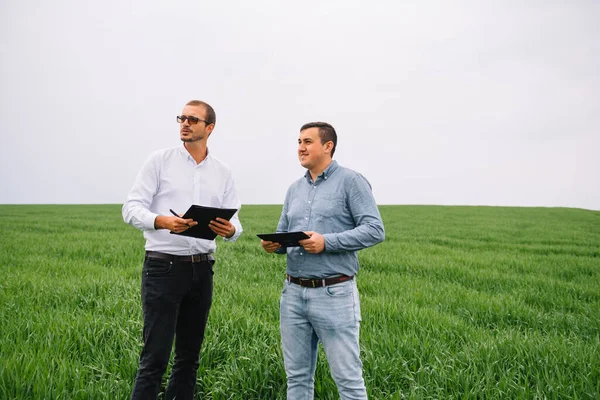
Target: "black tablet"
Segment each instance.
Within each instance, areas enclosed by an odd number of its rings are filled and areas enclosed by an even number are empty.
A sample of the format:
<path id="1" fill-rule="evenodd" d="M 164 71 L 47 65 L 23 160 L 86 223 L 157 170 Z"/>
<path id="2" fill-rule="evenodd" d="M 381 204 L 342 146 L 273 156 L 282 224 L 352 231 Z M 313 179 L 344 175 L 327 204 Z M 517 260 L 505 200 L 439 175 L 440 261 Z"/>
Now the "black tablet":
<path id="1" fill-rule="evenodd" d="M 228 220 L 234 215 L 237 209 L 232 209 L 208 207 L 196 205 L 192 205 L 181 218 L 188 219 L 192 219 L 198 222 L 198 224 L 180 233 L 170 232 L 174 234 L 209 240 L 214 240 L 217 235 L 209 227 L 210 220 L 214 220 L 218 217 Z"/>
<path id="2" fill-rule="evenodd" d="M 299 240 L 308 239 L 309 237 L 306 233 L 302 232 L 281 232 L 279 233 L 257 234 L 258 237 L 266 241 L 270 241 L 279 243 L 282 247 L 290 247 L 301 246 L 298 242 Z"/>

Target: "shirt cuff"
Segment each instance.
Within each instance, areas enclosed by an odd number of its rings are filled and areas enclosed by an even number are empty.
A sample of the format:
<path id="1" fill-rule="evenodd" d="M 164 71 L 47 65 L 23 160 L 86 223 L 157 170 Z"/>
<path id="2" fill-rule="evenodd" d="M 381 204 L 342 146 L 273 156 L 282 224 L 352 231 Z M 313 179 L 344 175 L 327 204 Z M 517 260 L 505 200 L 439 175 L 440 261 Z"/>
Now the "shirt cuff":
<path id="1" fill-rule="evenodd" d="M 144 227 L 144 230 L 156 230 L 155 223 L 156 218 L 160 215 L 159 214 L 149 213 L 147 215 L 143 217 L 143 219 L 142 223 Z"/>
<path id="2" fill-rule="evenodd" d="M 236 226 L 236 228 L 235 232 L 232 237 L 228 238 L 223 238 L 224 241 L 233 242 L 234 242 L 238 239 L 242 232 L 242 230 L 238 230 Z"/>
<path id="3" fill-rule="evenodd" d="M 282 246 L 283 247 L 279 247 L 277 250 L 276 249 L 274 253 L 282 255 L 287 254 L 287 248 Z"/>
<path id="4" fill-rule="evenodd" d="M 331 234 L 323 234 L 324 240 L 324 248 L 323 252 L 331 251 L 330 252 L 336 251 L 336 247 L 335 247 L 334 243 L 337 242 L 336 238 L 336 234 L 333 234 L 329 233 Z"/>

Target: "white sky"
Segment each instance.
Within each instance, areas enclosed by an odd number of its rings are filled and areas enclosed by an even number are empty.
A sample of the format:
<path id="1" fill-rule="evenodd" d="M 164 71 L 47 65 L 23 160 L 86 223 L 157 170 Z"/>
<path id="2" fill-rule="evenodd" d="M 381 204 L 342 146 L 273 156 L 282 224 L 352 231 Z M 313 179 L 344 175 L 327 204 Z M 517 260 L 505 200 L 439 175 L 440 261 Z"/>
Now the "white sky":
<path id="1" fill-rule="evenodd" d="M 285 2 L 281 1 L 153 1 L 1 0 L 0 5 L 0 203 L 123 203 L 140 167 L 151 151 L 180 144 L 176 117 L 189 99 L 202 99 L 214 106 L 218 120 L 208 148 L 232 168 L 243 204 L 282 204 L 288 185 L 304 173 L 295 155 L 300 125 L 317 120 L 331 122 L 338 132 L 337 162 L 364 174 L 370 181 L 379 204 L 410 204 L 560 206 L 600 210 L 600 1 L 459 1 L 353 0 Z"/>

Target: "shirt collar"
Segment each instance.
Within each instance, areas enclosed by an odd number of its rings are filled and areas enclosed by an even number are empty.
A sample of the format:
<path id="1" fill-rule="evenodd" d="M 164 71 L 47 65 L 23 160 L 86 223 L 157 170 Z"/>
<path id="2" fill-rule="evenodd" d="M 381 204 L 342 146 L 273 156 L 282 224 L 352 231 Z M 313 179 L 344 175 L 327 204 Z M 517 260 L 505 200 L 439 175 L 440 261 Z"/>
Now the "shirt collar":
<path id="1" fill-rule="evenodd" d="M 329 165 L 322 173 L 322 174 L 317 177 L 317 181 L 321 180 L 318 178 L 326 179 L 333 174 L 338 167 L 338 165 L 337 161 L 333 160 L 332 161 Z M 305 177 L 309 183 L 312 183 L 312 178 L 308 169 L 305 174 Z"/>
<path id="2" fill-rule="evenodd" d="M 181 155 L 187 160 L 191 160 L 195 162 L 195 161 L 191 155 L 187 150 L 185 147 L 186 146 L 182 143 L 181 147 L 179 149 Z M 207 146 L 207 153 L 205 159 L 199 164 L 203 164 L 206 160 L 207 161 L 210 155 L 210 152 Z"/>

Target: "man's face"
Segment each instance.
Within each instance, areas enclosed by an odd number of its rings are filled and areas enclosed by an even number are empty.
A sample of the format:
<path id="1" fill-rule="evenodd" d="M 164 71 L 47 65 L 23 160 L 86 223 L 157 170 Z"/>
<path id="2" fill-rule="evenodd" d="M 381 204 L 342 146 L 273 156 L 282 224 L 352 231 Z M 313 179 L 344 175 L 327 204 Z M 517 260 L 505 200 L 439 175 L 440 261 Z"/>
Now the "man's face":
<path id="1" fill-rule="evenodd" d="M 298 154 L 299 160 L 302 166 L 310 170 L 320 167 L 328 162 L 330 158 L 330 154 L 332 143 L 328 141 L 326 144 L 322 144 L 319 135 L 319 128 L 313 127 L 301 131 L 298 141 Z"/>
<path id="2" fill-rule="evenodd" d="M 208 125 L 202 121 L 206 119 L 206 111 L 203 106 L 186 105 L 183 110 L 181 116 L 195 117 L 202 120 L 195 124 L 191 124 L 188 118 L 187 120 L 180 122 L 180 137 L 182 141 L 190 143 L 207 139 L 214 127 L 214 124 Z"/>

